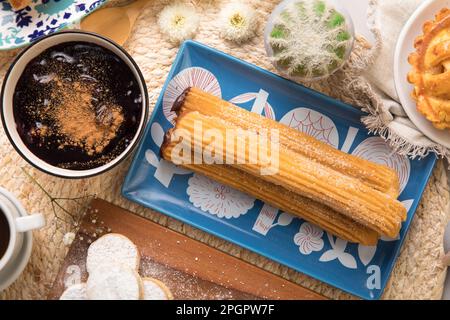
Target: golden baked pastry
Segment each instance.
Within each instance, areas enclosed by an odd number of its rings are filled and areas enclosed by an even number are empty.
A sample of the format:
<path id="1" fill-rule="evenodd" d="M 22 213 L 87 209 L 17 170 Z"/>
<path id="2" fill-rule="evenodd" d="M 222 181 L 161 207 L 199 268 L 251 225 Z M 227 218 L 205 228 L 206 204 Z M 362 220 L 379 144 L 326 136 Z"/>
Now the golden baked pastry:
<path id="1" fill-rule="evenodd" d="M 282 187 L 265 181 L 259 178 L 227 165 L 190 165 L 186 164 L 182 166 L 188 169 L 204 175 L 209 178 L 240 191 L 248 194 L 286 212 L 289 212 L 303 219 L 320 226 L 326 231 L 331 233 L 345 240 L 370 246 L 377 243 L 379 236 L 376 232 L 363 225 L 362 225 L 324 205 L 301 196 Z M 174 161 L 172 152 L 173 144 L 167 143 L 162 150 L 162 155 L 165 160 Z"/>
<path id="2" fill-rule="evenodd" d="M 379 165 L 361 158 L 353 157 L 322 142 L 304 133 L 286 126 L 280 123 L 245 110 L 215 96 L 205 93 L 199 89 L 195 88 L 191 88 L 185 94 L 183 103 L 175 106 L 176 112 L 179 113 L 190 111 L 196 111 L 208 116 L 217 117 L 241 127 L 245 130 L 254 130 L 258 132 L 263 129 L 274 127 L 279 130 L 280 135 L 279 139 L 282 144 L 293 151 L 315 159 L 322 164 L 360 180 L 364 184 L 375 189 L 388 194 L 395 198 L 399 197 L 399 180 L 395 171 L 388 167 Z M 353 161 L 346 161 L 350 157 Z"/>
<path id="3" fill-rule="evenodd" d="M 413 99 L 417 102 L 417 110 L 427 118 L 438 129 L 450 129 L 450 9 L 445 8 L 435 15 L 435 21 L 427 21 L 423 27 L 423 35 L 417 37 L 414 44 L 416 51 L 409 56 L 408 61 L 412 65 L 412 69 L 408 75 L 408 81 L 415 86 L 412 95 Z"/>
<path id="4" fill-rule="evenodd" d="M 394 198 L 398 195 L 398 177 L 394 172 L 384 166 L 371 163 L 335 149 L 308 136 L 301 134 L 296 130 L 250 112 L 196 89 L 192 89 L 185 92 L 177 101 L 173 109 L 178 112 L 174 131 L 188 133 L 191 139 L 173 136 L 173 130 L 169 131 L 161 148 L 161 153 L 164 159 L 171 161 L 249 194 L 285 211 L 289 212 L 317 224 L 328 231 L 350 241 L 372 245 L 379 235 L 394 237 L 398 235 L 402 222 L 406 217 L 406 211 L 402 204 Z M 275 129 L 279 130 L 279 162 L 278 171 L 270 175 L 261 175 L 262 163 L 248 161 L 252 150 L 271 151 L 266 143 L 261 143 L 258 139 L 251 147 L 244 141 L 245 137 L 239 136 L 234 137 L 236 145 L 245 145 L 244 162 L 239 162 L 233 149 L 215 150 L 215 157 L 228 165 L 214 164 L 196 164 L 183 162 L 186 157 L 177 153 L 181 146 L 190 152 L 188 158 L 192 160 L 196 152 L 204 150 L 211 145 L 212 139 L 196 135 L 195 126 L 200 122 L 204 131 L 217 130 L 225 137 L 228 130 L 252 130 L 259 133 L 258 128 Z M 379 181 L 372 177 L 381 177 L 392 180 L 395 189 L 388 188 L 385 181 Z M 359 168 L 367 175 L 366 179 L 357 174 Z M 229 159 L 234 159 L 233 164 L 229 164 Z M 363 167 L 366 162 L 369 169 Z"/>

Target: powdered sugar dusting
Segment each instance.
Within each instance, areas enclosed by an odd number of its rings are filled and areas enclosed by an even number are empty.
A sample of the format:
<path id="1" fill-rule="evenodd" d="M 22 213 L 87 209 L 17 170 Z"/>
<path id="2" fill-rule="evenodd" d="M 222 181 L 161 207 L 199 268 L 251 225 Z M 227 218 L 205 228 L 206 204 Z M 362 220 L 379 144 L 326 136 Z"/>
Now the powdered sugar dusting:
<path id="1" fill-rule="evenodd" d="M 107 234 L 92 243 L 88 250 L 87 262 L 86 263 L 87 271 L 90 273 L 100 265 L 103 264 L 114 264 L 121 263 L 133 269 L 137 269 L 138 268 L 140 256 L 136 247 L 127 237 L 117 234 Z"/>
<path id="2" fill-rule="evenodd" d="M 61 295 L 60 300 L 87 300 L 86 288 L 86 284 L 84 283 L 79 283 L 81 284 L 76 284 L 71 286 L 65 290 L 63 294 Z"/>
<path id="3" fill-rule="evenodd" d="M 181 271 L 172 268 L 155 262 L 147 258 L 143 258 L 141 261 L 140 273 L 142 277 L 151 277 L 161 281 L 171 290 L 175 298 L 175 299 L 198 300 L 228 300 L 241 299 L 245 300 L 258 299 L 257 297 L 235 290 L 226 288 L 226 284 L 216 284 L 191 275 L 189 270 Z"/>
<path id="4" fill-rule="evenodd" d="M 86 291 L 88 299 L 93 300 L 139 300 L 141 296 L 142 283 L 140 278 L 136 271 L 125 265 L 113 264 L 104 264 L 97 267 L 90 275 L 87 281 Z"/>
<path id="5" fill-rule="evenodd" d="M 143 279 L 143 283 L 144 295 L 143 300 L 168 300 L 168 298 L 167 294 L 161 286 L 151 279 Z"/>

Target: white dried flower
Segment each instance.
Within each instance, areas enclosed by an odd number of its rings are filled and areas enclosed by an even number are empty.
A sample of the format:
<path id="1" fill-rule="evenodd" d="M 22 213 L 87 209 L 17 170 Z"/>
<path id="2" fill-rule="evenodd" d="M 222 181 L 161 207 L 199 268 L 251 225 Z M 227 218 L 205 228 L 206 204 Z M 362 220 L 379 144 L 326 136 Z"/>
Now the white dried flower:
<path id="1" fill-rule="evenodd" d="M 176 3 L 165 7 L 161 12 L 159 16 L 158 22 L 161 32 L 167 36 L 168 36 L 170 42 L 177 44 L 187 39 L 193 38 L 198 27 L 199 23 L 199 17 L 194 7 L 189 5 Z"/>
<path id="2" fill-rule="evenodd" d="M 75 238 L 75 233 L 71 232 L 66 233 L 63 237 L 63 242 L 65 246 L 70 246 L 73 242 Z"/>
<path id="3" fill-rule="evenodd" d="M 257 16 L 255 10 L 248 5 L 235 2 L 227 5 L 223 8 L 220 14 L 220 20 L 221 34 L 225 39 L 239 43 L 246 41 L 254 37 L 257 25 Z"/>

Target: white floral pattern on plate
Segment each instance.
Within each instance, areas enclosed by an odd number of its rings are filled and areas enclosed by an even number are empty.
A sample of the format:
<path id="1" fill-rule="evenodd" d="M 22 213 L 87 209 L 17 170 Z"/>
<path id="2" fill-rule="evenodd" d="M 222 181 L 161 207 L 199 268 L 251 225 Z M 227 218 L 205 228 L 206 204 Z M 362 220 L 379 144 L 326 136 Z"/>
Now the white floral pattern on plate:
<path id="1" fill-rule="evenodd" d="M 218 97 L 221 97 L 221 90 L 220 85 L 216 77 L 209 71 L 203 68 L 197 67 L 192 67 L 183 70 L 174 77 L 169 83 L 163 97 L 163 112 L 169 122 L 174 123 L 175 116 L 176 116 L 172 109 L 173 104 L 180 95 L 189 87 L 195 87 L 201 89 L 206 92 Z"/>
<path id="2" fill-rule="evenodd" d="M 335 237 L 331 234 L 327 232 L 327 236 L 331 246 L 331 249 L 325 251 L 319 259 L 320 262 L 327 262 L 332 261 L 336 259 L 345 267 L 351 269 L 357 269 L 357 263 L 355 258 L 349 253 L 345 252 L 348 242 L 342 239 Z"/>
<path id="3" fill-rule="evenodd" d="M 195 206 L 220 218 L 227 218 L 225 219 L 237 218 L 247 213 L 254 205 L 255 199 L 245 194 L 227 186 L 221 184 L 202 175 L 194 174 L 188 181 L 188 187 L 186 191 L 189 196 L 189 201 Z"/>
<path id="4" fill-rule="evenodd" d="M 270 119 L 275 119 L 275 113 L 272 106 L 267 101 L 269 94 L 265 91 L 261 89 L 259 92 L 251 92 L 242 94 L 230 100 L 231 103 L 236 104 L 241 104 L 249 102 L 254 100 L 255 101 L 251 109 L 252 112 L 262 115 Z"/>
<path id="5" fill-rule="evenodd" d="M 324 246 L 324 242 L 322 238 L 323 234 L 324 234 L 323 230 L 316 226 L 305 221 L 301 226 L 298 233 L 294 235 L 294 240 L 295 244 L 299 246 L 299 250 L 301 254 L 305 255 L 309 255 L 313 252 L 317 252 L 322 250 Z"/>
<path id="6" fill-rule="evenodd" d="M 145 158 L 149 164 L 156 168 L 154 176 L 161 184 L 167 188 L 169 187 L 174 175 L 186 175 L 191 173 L 191 171 L 187 170 L 163 159 L 159 159 L 156 153 L 152 150 L 149 149 L 145 151 Z M 151 130 L 150 130 L 153 141 L 158 147 L 161 147 L 164 137 L 164 131 L 162 127 L 159 123 L 155 122 L 151 125 Z"/>
<path id="7" fill-rule="evenodd" d="M 366 266 L 371 262 L 375 255 L 377 248 L 377 246 L 367 246 L 360 244 L 358 246 L 358 255 L 360 259 L 364 266 Z"/>
<path id="8" fill-rule="evenodd" d="M 335 124 L 330 118 L 319 112 L 306 108 L 296 108 L 285 114 L 285 116 L 279 121 L 282 123 L 290 127 L 294 128 L 334 147 L 334 148 L 338 148 L 339 144 L 339 135 Z"/>
<path id="9" fill-rule="evenodd" d="M 376 163 L 385 165 L 396 171 L 399 177 L 400 183 L 400 193 L 403 191 L 407 184 L 410 176 L 410 161 L 407 157 L 395 153 L 381 137 L 370 137 L 358 145 L 352 153 L 353 155 Z"/>
<path id="10" fill-rule="evenodd" d="M 266 204 L 264 204 L 258 215 L 258 216 L 253 226 L 252 230 L 263 235 L 267 235 L 268 232 L 273 228 L 278 226 L 282 227 L 286 227 L 291 224 L 295 217 L 289 213 L 283 212 L 278 215 L 277 223 L 274 223 L 276 217 L 280 209 L 278 209 Z"/>

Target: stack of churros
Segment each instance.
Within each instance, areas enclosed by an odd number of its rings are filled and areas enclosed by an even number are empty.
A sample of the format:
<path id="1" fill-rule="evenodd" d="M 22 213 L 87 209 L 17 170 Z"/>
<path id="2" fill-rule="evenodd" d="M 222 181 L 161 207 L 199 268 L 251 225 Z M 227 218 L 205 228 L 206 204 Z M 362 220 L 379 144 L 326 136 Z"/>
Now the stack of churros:
<path id="1" fill-rule="evenodd" d="M 397 174 L 388 167 L 370 162 L 342 152 L 303 133 L 272 120 L 245 110 L 195 88 L 190 88 L 181 95 L 174 105 L 173 110 L 177 113 L 176 126 L 167 133 L 161 151 L 163 158 L 255 197 L 273 206 L 316 224 L 325 230 L 348 241 L 374 246 L 380 236 L 395 238 L 400 230 L 402 221 L 406 220 L 406 208 L 396 199 L 399 194 L 399 182 Z M 213 132 L 220 133 L 225 137 L 230 137 L 229 132 L 239 132 L 232 137 L 233 145 L 224 139 L 220 143 L 223 147 L 211 149 L 218 135 L 199 135 L 197 131 L 200 124 L 202 132 Z M 253 161 L 251 154 L 260 154 L 272 155 L 276 152 L 276 170 L 264 170 L 274 168 L 260 157 Z M 202 151 L 209 149 L 215 161 L 202 158 Z M 241 157 L 237 151 L 238 146 L 243 146 Z M 258 138 L 267 137 L 266 139 L 250 139 L 251 136 Z M 196 156 L 204 161 L 194 161 Z M 242 135 L 242 132 L 250 132 L 250 135 Z"/>

